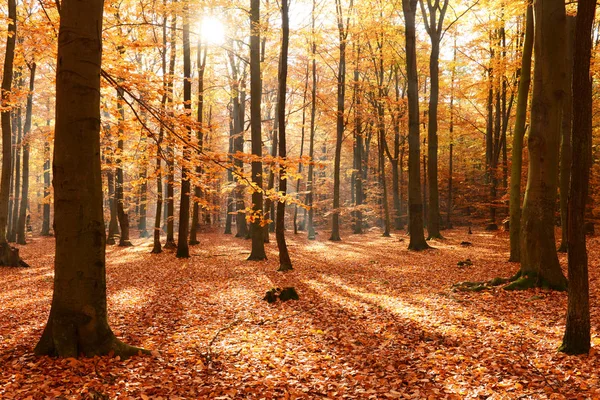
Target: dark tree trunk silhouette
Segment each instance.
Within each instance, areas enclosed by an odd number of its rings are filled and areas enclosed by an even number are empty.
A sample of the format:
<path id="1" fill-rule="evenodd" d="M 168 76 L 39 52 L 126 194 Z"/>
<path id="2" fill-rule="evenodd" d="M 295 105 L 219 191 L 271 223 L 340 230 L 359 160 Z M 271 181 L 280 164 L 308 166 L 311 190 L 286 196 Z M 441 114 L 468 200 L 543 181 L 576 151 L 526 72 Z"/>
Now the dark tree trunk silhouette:
<path id="1" fill-rule="evenodd" d="M 588 194 L 589 179 L 592 160 L 592 80 L 590 76 L 591 34 L 595 13 L 596 3 L 592 0 L 579 0 L 578 5 L 575 38 L 573 78 L 573 117 L 572 134 L 573 154 L 578 154 L 573 159 L 571 170 L 571 180 L 569 196 L 568 227 L 568 261 L 569 291 L 566 327 L 562 345 L 560 350 L 569 354 L 579 354 L 588 353 L 590 348 L 590 326 L 589 289 L 586 241 L 584 229 L 585 206 Z"/>
<path id="2" fill-rule="evenodd" d="M 408 191 L 409 217 L 409 228 L 410 236 L 409 249 L 419 251 L 429 248 L 424 236 L 423 219 L 423 203 L 420 185 L 420 134 L 419 113 L 418 80 L 416 60 L 416 32 L 415 21 L 417 0 L 403 0 L 402 2 L 405 24 L 406 57 L 407 71 L 407 84 L 409 131 L 408 135 L 409 149 L 409 187 Z"/>
<path id="3" fill-rule="evenodd" d="M 263 218 L 262 211 L 263 201 L 262 168 L 261 97 L 262 87 L 260 65 L 260 0 L 250 0 L 250 21 L 251 25 L 250 46 L 250 84 L 251 106 L 251 125 L 252 155 L 257 158 L 252 160 L 252 181 L 253 185 L 252 202 L 251 230 L 252 248 L 248 260 L 266 260 L 266 256 L 264 244 L 264 231 L 262 227 L 262 222 Z"/>
<path id="4" fill-rule="evenodd" d="M 190 195 L 191 187 L 189 173 L 190 168 L 188 164 L 190 157 L 190 151 L 188 142 L 191 142 L 191 127 L 186 123 L 186 133 L 185 140 L 183 144 L 183 155 L 181 165 L 181 181 L 180 202 L 178 232 L 178 238 L 176 258 L 189 258 L 189 248 L 188 239 L 190 216 Z M 183 91 L 184 109 L 186 118 L 191 118 L 191 57 L 189 23 L 189 2 L 185 0 L 183 12 L 183 66 L 184 70 L 183 83 Z"/>
<path id="5" fill-rule="evenodd" d="M 574 16 L 567 16 L 567 39 L 566 52 L 567 54 L 565 94 L 565 98 L 563 106 L 560 159 L 559 185 L 560 203 L 561 227 L 561 241 L 558 252 L 567 252 L 568 246 L 568 197 L 570 182 L 570 174 L 572 158 L 571 137 L 572 117 L 573 113 L 572 94 L 573 56 L 575 42 L 575 27 L 576 21 Z"/>
<path id="6" fill-rule="evenodd" d="M 289 34 L 289 25 L 288 0 L 282 0 L 281 5 L 282 27 L 282 40 L 278 79 L 279 87 L 277 110 L 279 118 L 279 156 L 281 160 L 279 179 L 279 190 L 283 196 L 286 196 L 287 187 L 286 164 L 286 111 L 285 106 L 286 100 L 288 60 Z M 285 271 L 293 269 L 287 246 L 285 239 L 285 198 L 277 202 L 276 239 L 279 251 L 279 271 Z"/>

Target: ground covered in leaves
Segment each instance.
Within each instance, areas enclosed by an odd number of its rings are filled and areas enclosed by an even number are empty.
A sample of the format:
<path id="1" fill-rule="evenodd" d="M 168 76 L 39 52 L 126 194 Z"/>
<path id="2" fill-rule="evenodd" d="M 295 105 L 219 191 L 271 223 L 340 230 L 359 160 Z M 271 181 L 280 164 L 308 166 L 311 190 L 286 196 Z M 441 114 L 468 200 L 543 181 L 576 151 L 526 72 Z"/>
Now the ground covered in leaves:
<path id="1" fill-rule="evenodd" d="M 385 239 L 376 231 L 363 235 L 345 235 L 340 243 L 328 242 L 324 233 L 311 243 L 302 235 L 287 235 L 295 270 L 284 274 L 276 272 L 278 265 L 275 241 L 268 245 L 268 262 L 246 262 L 251 242 L 219 234 L 200 235 L 201 244 L 192 248 L 192 258 L 180 261 L 170 252 L 151 256 L 151 242 L 139 239 L 131 248 L 110 247 L 107 254 L 109 319 L 114 332 L 126 342 L 153 350 L 153 356 L 137 356 L 125 361 L 109 357 L 77 360 L 35 357 L 32 352 L 49 315 L 52 285 L 53 239 L 35 238 L 20 251 L 32 269 L 0 268 L 0 398 L 66 399 L 321 398 L 517 399 L 600 398 L 600 358 L 595 345 L 589 356 L 570 357 L 557 352 L 563 333 L 567 295 L 546 291 L 507 292 L 499 288 L 476 293 L 451 291 L 452 283 L 513 275 L 518 265 L 507 262 L 508 234 L 477 231 L 470 235 L 462 228 L 444 232 L 446 239 L 432 242 L 436 249 L 420 253 L 407 251 L 408 238 L 400 233 Z M 593 345 L 600 344 L 598 311 L 600 248 L 598 238 L 589 241 Z M 269 304 L 262 299 L 268 289 L 294 285 L 301 300 Z"/>

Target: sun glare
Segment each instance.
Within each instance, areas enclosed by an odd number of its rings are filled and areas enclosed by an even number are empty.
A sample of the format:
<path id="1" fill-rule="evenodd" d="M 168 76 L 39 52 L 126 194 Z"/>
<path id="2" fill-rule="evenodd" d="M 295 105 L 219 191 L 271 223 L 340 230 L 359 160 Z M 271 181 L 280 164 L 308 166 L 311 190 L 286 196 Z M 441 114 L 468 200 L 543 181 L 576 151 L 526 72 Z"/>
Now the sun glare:
<path id="1" fill-rule="evenodd" d="M 225 40 L 225 29 L 224 25 L 220 20 L 215 17 L 210 16 L 203 18 L 202 23 L 201 30 L 201 34 L 203 41 L 213 45 L 220 45 L 224 44 Z"/>

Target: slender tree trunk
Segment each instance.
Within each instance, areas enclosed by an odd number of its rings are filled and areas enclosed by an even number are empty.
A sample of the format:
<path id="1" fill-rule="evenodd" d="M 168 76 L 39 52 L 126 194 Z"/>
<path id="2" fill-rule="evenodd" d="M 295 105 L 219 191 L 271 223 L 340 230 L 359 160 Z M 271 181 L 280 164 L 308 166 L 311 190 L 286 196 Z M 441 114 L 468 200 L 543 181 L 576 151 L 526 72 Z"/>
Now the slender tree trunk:
<path id="1" fill-rule="evenodd" d="M 302 158 L 304 154 L 305 133 L 306 121 L 306 102 L 308 93 L 310 64 L 308 62 L 306 68 L 305 80 L 305 84 L 303 94 L 302 124 L 301 133 L 300 160 L 298 164 L 298 172 L 299 176 L 302 176 L 303 170 L 303 165 Z M 295 204 L 294 209 L 294 217 L 293 222 L 294 230 L 294 234 L 298 234 L 299 229 L 297 220 L 298 212 L 298 204 Z M 298 178 L 296 184 L 296 197 L 300 197 L 298 196 L 302 179 Z M 304 230 L 301 227 L 300 230 Z"/>
<path id="2" fill-rule="evenodd" d="M 181 165 L 181 182 L 180 203 L 178 233 L 178 238 L 176 258 L 190 258 L 188 240 L 190 216 L 190 196 L 191 186 L 189 174 L 190 169 L 188 164 L 190 157 L 190 151 L 188 142 L 191 142 L 191 128 L 188 124 L 186 127 L 186 140 L 183 144 L 183 159 Z M 183 85 L 183 91 L 184 109 L 186 118 L 191 118 L 191 57 L 189 31 L 189 1 L 184 1 L 183 18 L 183 66 L 184 70 Z"/>
<path id="3" fill-rule="evenodd" d="M 561 241 L 558 252 L 566 252 L 568 247 L 568 195 L 570 183 L 570 174 L 572 158 L 571 137 L 572 117 L 573 113 L 572 92 L 573 58 L 576 21 L 574 15 L 567 17 L 567 39 L 566 44 L 567 52 L 565 96 L 562 119 L 559 186 L 560 200 L 561 224 Z"/>
<path id="4" fill-rule="evenodd" d="M 36 69 L 36 65 L 34 61 L 30 66 L 29 89 L 27 97 L 23 142 L 23 180 L 21 201 L 20 210 L 17 233 L 17 243 L 22 245 L 26 244 L 26 239 L 27 229 L 26 225 L 29 194 L 29 169 L 30 139 L 33 105 L 33 94 Z"/>
<path id="5" fill-rule="evenodd" d="M 341 152 L 344 130 L 345 99 L 346 61 L 346 51 L 349 19 L 345 24 L 344 21 L 341 0 L 336 0 L 336 12 L 338 23 L 339 49 L 339 57 L 337 81 L 337 105 L 336 128 L 336 140 L 334 164 L 334 178 L 333 199 L 332 222 L 332 231 L 329 240 L 336 241 L 341 241 L 339 215 L 340 217 L 340 185 L 341 163 Z M 353 4 L 351 0 L 350 5 L 350 10 Z M 348 10 L 349 14 L 352 11 Z"/>
<path id="6" fill-rule="evenodd" d="M 175 151 L 172 134 L 167 135 L 166 158 L 167 169 L 166 186 L 166 211 L 165 215 L 166 219 L 167 237 L 164 249 L 176 249 L 177 245 L 174 238 L 174 192 L 175 170 Z M 176 48 L 177 36 L 177 15 L 175 11 L 171 11 L 171 24 L 169 43 L 170 51 L 170 55 L 167 79 L 167 106 L 168 112 L 172 117 L 173 111 L 173 103 L 174 99 L 173 84 L 177 52 Z M 174 5 L 176 0 L 173 0 Z"/>
<path id="7" fill-rule="evenodd" d="M 12 134 L 11 125 L 10 95 L 13 76 L 13 63 L 14 59 L 17 29 L 17 23 L 16 0 L 8 0 L 8 22 L 7 37 L 2 81 L 1 86 L 1 100 L 3 108 L 0 114 L 2 133 L 2 168 L 0 184 L 0 245 L 5 245 L 7 241 L 6 235 L 7 231 L 9 194 L 11 175 L 11 166 L 12 162 L 11 153 L 11 138 Z"/>
<path id="8" fill-rule="evenodd" d="M 14 112 L 15 116 L 15 124 L 17 132 L 15 147 L 15 157 L 14 180 L 14 190 L 13 209 L 11 215 L 12 220 L 10 226 L 8 237 L 8 242 L 16 242 L 17 236 L 17 230 L 20 202 L 21 180 L 21 162 L 22 140 L 22 122 L 21 107 L 19 106 Z M 18 82 L 18 88 L 22 87 L 22 81 L 19 77 Z"/>
<path id="9" fill-rule="evenodd" d="M 536 20 L 534 47 L 535 56 L 533 96 L 532 100 L 531 129 L 528 140 L 529 158 L 529 173 L 523 208 L 521 231 L 521 279 L 508 287 L 514 288 L 527 282 L 531 285 L 548 287 L 558 290 L 565 290 L 567 282 L 561 270 L 555 246 L 554 223 L 554 214 L 557 190 L 561 116 L 564 97 L 566 16 L 564 2 L 560 0 L 545 0 L 534 4 L 535 22 Z"/>
<path id="10" fill-rule="evenodd" d="M 105 355 L 110 353 L 123 359 L 142 351 L 119 341 L 112 332 L 107 319 L 105 256 L 105 236 L 102 203 L 102 187 L 100 155 L 100 71 L 102 47 L 101 41 L 103 0 L 82 1 L 62 0 L 58 42 L 58 55 L 56 81 L 56 113 L 54 159 L 56 256 L 52 305 L 47 325 L 35 349 L 35 354 L 69 357 Z"/>
<path id="11" fill-rule="evenodd" d="M 124 90 L 121 88 L 117 88 L 117 108 L 119 115 L 119 125 L 117 143 L 116 166 L 116 181 L 115 196 L 117 215 L 121 233 L 119 242 L 119 246 L 125 247 L 132 246 L 132 244 L 129 239 L 129 219 L 124 207 L 124 175 L 123 166 L 124 144 L 124 132 L 123 125 L 125 121 L 125 116 L 123 102 Z"/>
<path id="12" fill-rule="evenodd" d="M 573 158 L 569 199 L 568 225 L 568 260 L 569 292 L 566 325 L 561 351 L 570 354 L 581 354 L 588 353 L 590 348 L 590 328 L 589 287 L 586 242 L 585 233 L 583 228 L 585 219 L 585 207 L 588 194 L 589 179 L 592 160 L 592 80 L 590 76 L 591 40 L 591 32 L 594 19 L 596 4 L 594 0 L 579 0 L 575 33 L 574 65 L 573 72 L 573 123 L 572 127 L 573 153 L 579 155 Z"/>
<path id="13" fill-rule="evenodd" d="M 253 186 L 252 201 L 251 232 L 252 246 L 251 253 L 248 260 L 266 260 L 266 256 L 264 244 L 264 230 L 262 227 L 263 217 L 262 212 L 263 200 L 262 175 L 263 171 L 262 164 L 261 111 L 261 96 L 262 90 L 260 56 L 260 0 L 250 0 L 250 22 L 251 26 L 250 45 L 250 74 L 251 108 L 251 125 L 252 155 L 255 157 L 252 162 L 252 180 Z"/>
<path id="14" fill-rule="evenodd" d="M 198 103 L 197 116 L 198 128 L 197 135 L 199 152 L 202 152 L 204 148 L 204 123 L 203 119 L 204 107 L 204 76 L 207 54 L 207 49 L 205 48 L 203 53 L 201 38 L 200 40 L 199 38 L 197 48 L 197 61 L 198 83 Z M 200 220 L 200 212 L 198 200 L 202 195 L 202 191 L 199 185 L 196 185 L 194 191 L 195 200 L 193 204 L 192 220 L 189 244 L 194 245 L 199 244 L 197 237 L 197 233 Z M 195 170 L 197 176 L 202 176 L 202 166 L 198 164 Z"/>
<path id="15" fill-rule="evenodd" d="M 406 59 L 407 68 L 409 135 L 408 133 L 409 151 L 409 187 L 408 191 L 409 215 L 410 220 L 409 224 L 410 238 L 408 249 L 418 251 L 429 248 L 424 236 L 423 219 L 423 203 L 420 186 L 420 140 L 418 82 L 416 59 L 416 38 L 415 17 L 417 4 L 417 0 L 402 0 L 405 23 Z"/>
<path id="16" fill-rule="evenodd" d="M 522 161 L 523 143 L 526 127 L 527 107 L 529 96 L 529 88 L 531 80 L 531 65 L 533 48 L 534 34 L 533 8 L 530 4 L 527 9 L 525 38 L 522 56 L 521 71 L 518 91 L 515 127 L 513 135 L 512 150 L 512 157 L 510 187 L 510 214 L 509 219 L 510 241 L 510 256 L 509 261 L 517 262 L 520 261 L 520 239 L 521 217 L 521 181 Z"/>
<path id="17" fill-rule="evenodd" d="M 287 271 L 293 269 L 287 246 L 285 239 L 285 198 L 287 189 L 286 162 L 287 153 L 286 150 L 286 114 L 285 105 L 286 101 L 288 58 L 289 36 L 289 25 L 288 0 L 282 0 L 281 4 L 282 26 L 282 40 L 279 71 L 279 83 L 277 111 L 279 118 L 279 156 L 281 160 L 279 179 L 279 190 L 284 198 L 277 203 L 276 235 L 276 239 L 279 251 L 279 271 Z"/>
<path id="18" fill-rule="evenodd" d="M 50 187 L 51 183 L 50 176 L 51 163 L 50 156 L 50 144 L 47 135 L 44 139 L 44 146 L 43 150 L 44 158 L 43 171 L 44 191 L 44 195 L 43 212 L 41 236 L 50 236 L 50 194 L 51 196 Z"/>
<path id="19" fill-rule="evenodd" d="M 309 157 L 310 163 L 308 168 L 307 185 L 307 194 L 306 203 L 309 208 L 308 212 L 307 231 L 309 240 L 315 240 L 314 217 L 314 208 L 313 204 L 314 196 L 314 150 L 315 130 L 316 108 L 317 77 L 316 60 L 315 18 L 316 0 L 313 0 L 312 4 L 311 19 L 311 52 L 312 74 L 311 97 L 310 131 L 309 146 Z"/>

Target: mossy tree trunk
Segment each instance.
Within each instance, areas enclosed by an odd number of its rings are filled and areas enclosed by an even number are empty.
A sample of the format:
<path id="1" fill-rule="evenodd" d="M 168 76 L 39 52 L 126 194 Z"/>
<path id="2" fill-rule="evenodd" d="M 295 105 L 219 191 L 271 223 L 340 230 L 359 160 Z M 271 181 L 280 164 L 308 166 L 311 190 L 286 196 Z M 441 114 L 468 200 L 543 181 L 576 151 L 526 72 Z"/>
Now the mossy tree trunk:
<path id="1" fill-rule="evenodd" d="M 534 52 L 535 56 L 534 69 L 534 81 L 531 116 L 531 129 L 528 140 L 529 158 L 529 173 L 523 208 L 521 231 L 521 278 L 531 280 L 535 286 L 543 286 L 558 290 L 566 290 L 567 281 L 562 272 L 555 247 L 554 220 L 558 179 L 558 167 L 562 109 L 564 98 L 566 25 L 565 5 L 562 0 L 545 0 L 534 3 L 535 27 Z"/>
<path id="2" fill-rule="evenodd" d="M 100 152 L 100 71 L 102 49 L 101 36 L 97 33 L 102 31 L 103 0 L 92 0 L 84 2 L 64 0 L 61 4 L 56 87 L 56 116 L 54 158 L 55 222 L 56 244 L 54 287 L 50 315 L 42 336 L 35 349 L 35 354 L 69 357 L 104 355 L 110 353 L 125 358 L 138 353 L 139 349 L 124 344 L 117 339 L 110 328 L 107 319 L 105 257 L 105 236 L 102 203 L 102 186 Z"/>

